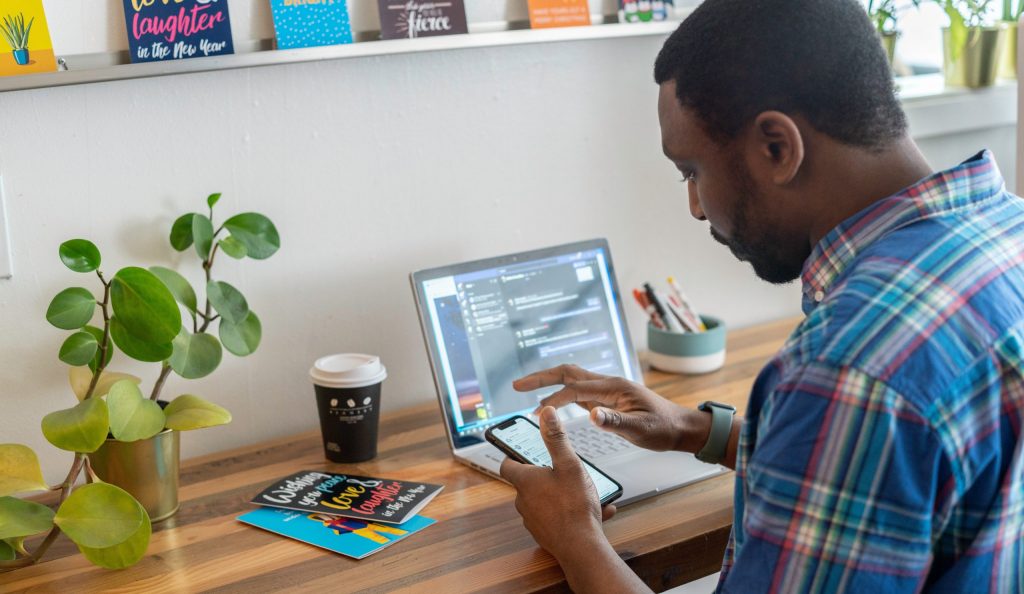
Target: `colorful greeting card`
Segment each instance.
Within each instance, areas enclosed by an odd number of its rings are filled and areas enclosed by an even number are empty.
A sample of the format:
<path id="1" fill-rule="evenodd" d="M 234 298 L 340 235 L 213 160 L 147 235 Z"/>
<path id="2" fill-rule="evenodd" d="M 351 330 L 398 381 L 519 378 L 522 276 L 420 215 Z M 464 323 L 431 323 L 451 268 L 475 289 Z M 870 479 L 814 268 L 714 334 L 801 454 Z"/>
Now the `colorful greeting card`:
<path id="1" fill-rule="evenodd" d="M 32 73 L 56 71 L 57 65 L 41 0 L 2 0 L 0 4 L 0 76 L 8 76 Z"/>
<path id="2" fill-rule="evenodd" d="M 251 503 L 309 513 L 318 513 L 392 524 L 401 524 L 416 514 L 442 490 L 444 486 L 404 481 L 306 470 L 286 477 L 267 488 L 254 498 Z"/>
<path id="3" fill-rule="evenodd" d="M 378 0 L 381 25 L 381 38 L 389 39 L 413 38 L 468 33 L 467 19 L 463 0 L 424 1 L 416 0 Z"/>
<path id="4" fill-rule="evenodd" d="M 233 47 L 228 6 L 228 0 L 123 0 L 132 63 L 182 59 L 229 54 L 233 54 Z"/>
<path id="5" fill-rule="evenodd" d="M 270 0 L 278 48 L 287 49 L 353 43 L 353 38 L 346 0 Z"/>
<path id="6" fill-rule="evenodd" d="M 535 29 L 574 26 L 587 26 L 591 24 L 591 20 L 589 11 L 588 0 L 528 0 L 528 6 L 531 28 Z"/>
<path id="7" fill-rule="evenodd" d="M 299 512 L 268 508 L 261 508 L 238 517 L 239 521 L 297 540 L 358 559 L 364 558 L 426 527 L 437 522 L 433 519 L 417 516 L 400 525 L 389 525 L 320 514 Z"/>

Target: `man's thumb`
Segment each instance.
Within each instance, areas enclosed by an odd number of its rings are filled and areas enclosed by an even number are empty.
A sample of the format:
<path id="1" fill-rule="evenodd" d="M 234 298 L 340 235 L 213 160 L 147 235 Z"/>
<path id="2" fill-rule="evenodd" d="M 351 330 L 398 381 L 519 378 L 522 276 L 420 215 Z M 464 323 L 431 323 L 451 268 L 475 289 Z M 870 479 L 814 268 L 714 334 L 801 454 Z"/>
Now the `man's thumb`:
<path id="1" fill-rule="evenodd" d="M 555 468 L 573 464 L 578 464 L 579 460 L 575 453 L 558 417 L 556 410 L 549 406 L 542 409 L 540 416 L 541 424 L 541 433 Z"/>

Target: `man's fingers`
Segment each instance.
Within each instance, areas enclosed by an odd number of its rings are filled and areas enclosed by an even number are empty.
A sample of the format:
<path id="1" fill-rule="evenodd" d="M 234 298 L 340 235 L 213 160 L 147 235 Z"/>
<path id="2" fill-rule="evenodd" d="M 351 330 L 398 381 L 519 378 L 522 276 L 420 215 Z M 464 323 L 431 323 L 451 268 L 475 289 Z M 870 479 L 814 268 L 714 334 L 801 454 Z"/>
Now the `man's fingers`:
<path id="1" fill-rule="evenodd" d="M 608 377 L 591 380 L 583 380 L 567 386 L 545 398 L 540 403 L 538 409 L 544 406 L 552 406 L 558 408 L 571 403 L 578 403 L 597 402 L 609 406 L 613 406 L 621 384 L 618 378 Z"/>
<path id="2" fill-rule="evenodd" d="M 613 504 L 609 504 L 602 507 L 602 522 L 606 521 L 612 518 L 615 514 L 617 510 Z"/>
<path id="3" fill-rule="evenodd" d="M 578 466 L 580 462 L 572 447 L 568 437 L 562 426 L 555 409 L 551 407 L 545 407 L 541 412 L 540 418 L 541 422 L 541 432 L 555 469 Z"/>
<path id="4" fill-rule="evenodd" d="M 602 428 L 625 436 L 634 435 L 638 436 L 649 430 L 647 424 L 640 414 L 632 413 L 625 413 L 600 406 L 591 409 L 590 414 L 591 421 L 596 425 Z"/>
<path id="5" fill-rule="evenodd" d="M 585 370 L 579 366 L 566 364 L 534 373 L 513 381 L 513 387 L 518 391 L 525 392 L 555 385 L 569 385 L 579 381 L 604 378 L 605 376 Z"/>
<path id="6" fill-rule="evenodd" d="M 518 488 L 519 480 L 523 475 L 525 470 L 527 469 L 527 465 L 525 465 L 506 457 L 501 464 L 499 471 L 501 477 Z"/>

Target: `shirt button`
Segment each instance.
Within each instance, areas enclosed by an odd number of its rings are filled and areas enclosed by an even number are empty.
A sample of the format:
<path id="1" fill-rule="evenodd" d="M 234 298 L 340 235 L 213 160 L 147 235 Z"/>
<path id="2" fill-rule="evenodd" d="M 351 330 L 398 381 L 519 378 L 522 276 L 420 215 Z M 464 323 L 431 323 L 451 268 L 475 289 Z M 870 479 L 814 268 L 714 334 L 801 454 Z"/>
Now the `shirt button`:
<path id="1" fill-rule="evenodd" d="M 814 301 L 819 303 L 824 300 L 825 295 L 823 291 L 819 290 L 818 290 L 813 294 Z"/>

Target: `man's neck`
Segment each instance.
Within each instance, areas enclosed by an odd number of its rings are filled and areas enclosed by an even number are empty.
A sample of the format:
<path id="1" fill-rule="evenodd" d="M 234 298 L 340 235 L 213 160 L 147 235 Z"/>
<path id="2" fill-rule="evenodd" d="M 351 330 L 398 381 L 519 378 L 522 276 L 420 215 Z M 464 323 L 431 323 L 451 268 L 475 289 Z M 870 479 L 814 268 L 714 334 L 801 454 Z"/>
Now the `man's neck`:
<path id="1" fill-rule="evenodd" d="M 820 213 L 810 230 L 809 241 L 812 248 L 830 231 L 843 221 L 880 200 L 896 193 L 935 173 L 910 136 L 905 136 L 883 151 L 875 153 L 844 146 L 834 146 L 823 157 L 819 171 L 829 171 L 828 179 L 821 180 L 823 186 L 817 195 L 827 197 L 827 204 L 821 204 Z"/>

